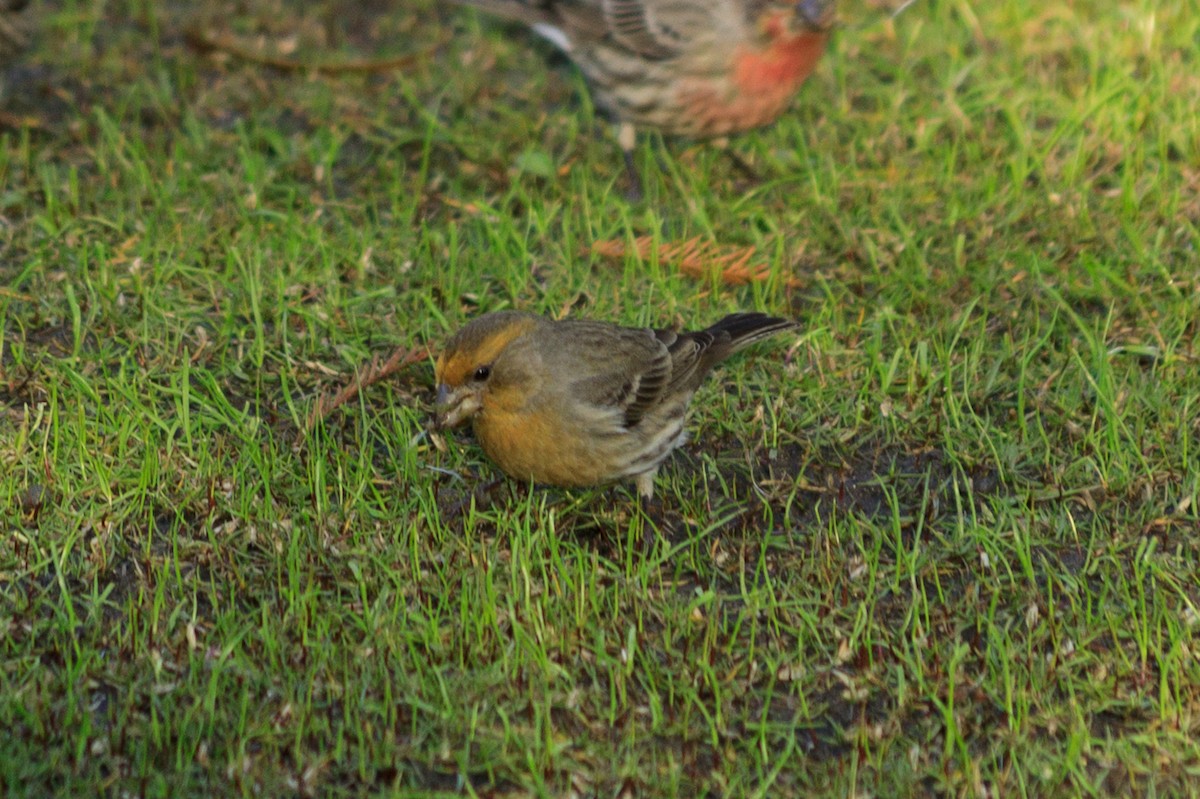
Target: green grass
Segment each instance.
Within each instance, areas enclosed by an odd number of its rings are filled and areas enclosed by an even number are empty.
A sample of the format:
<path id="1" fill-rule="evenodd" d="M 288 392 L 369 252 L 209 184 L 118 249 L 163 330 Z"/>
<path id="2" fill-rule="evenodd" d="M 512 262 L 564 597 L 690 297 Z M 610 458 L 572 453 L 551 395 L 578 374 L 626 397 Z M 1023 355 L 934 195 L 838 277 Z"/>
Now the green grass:
<path id="1" fill-rule="evenodd" d="M 891 22 L 868 2 L 846 0 L 832 50 L 780 124 L 731 143 L 762 177 L 754 182 L 711 145 L 649 141 L 639 150 L 649 200 L 628 204 L 619 152 L 574 74 L 532 39 L 467 11 L 428 4 L 42 2 L 22 13 L 36 28 L 33 49 L 5 72 L 0 179 L 0 769 L 6 795 L 211 795 L 946 796 L 1200 795 L 1200 18 L 1185 0 L 1053 3 L 922 0 Z M 793 314 L 804 328 L 734 359 L 697 396 L 687 444 L 659 474 L 660 514 L 645 517 L 628 486 L 566 493 L 502 480 L 467 434 L 448 435 L 442 452 L 426 434 L 432 369 L 423 361 L 364 391 L 308 432 L 304 423 L 318 397 L 344 387 L 373 356 L 440 341 L 471 315 L 504 306 L 655 325 L 705 324 L 736 308 Z M 756 249 L 774 279 L 740 289 L 682 276 L 670 263 L 595 260 L 591 244 L 643 235 Z M 250 45 L 295 43 L 290 57 L 312 63 L 417 55 L 405 68 L 324 77 L 197 51 L 184 35 L 190 28 L 235 34 Z"/>

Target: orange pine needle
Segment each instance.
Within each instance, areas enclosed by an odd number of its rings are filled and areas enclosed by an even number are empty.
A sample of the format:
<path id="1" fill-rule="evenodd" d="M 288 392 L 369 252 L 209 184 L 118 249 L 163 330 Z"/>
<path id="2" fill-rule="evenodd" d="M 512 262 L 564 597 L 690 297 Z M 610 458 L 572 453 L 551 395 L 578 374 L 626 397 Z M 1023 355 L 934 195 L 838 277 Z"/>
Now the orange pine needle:
<path id="1" fill-rule="evenodd" d="M 660 262 L 674 265 L 681 273 L 699 279 L 708 279 L 715 275 L 726 285 L 733 286 L 768 280 L 771 267 L 758 257 L 758 249 L 752 246 L 734 246 L 705 241 L 699 236 L 680 242 L 657 242 L 650 236 L 642 236 L 634 239 L 631 248 L 624 240 L 612 239 L 593 243 L 590 253 L 608 260 L 621 260 L 633 251 L 643 261 L 655 258 Z M 789 288 L 797 286 L 798 281 L 789 278 L 784 284 Z"/>

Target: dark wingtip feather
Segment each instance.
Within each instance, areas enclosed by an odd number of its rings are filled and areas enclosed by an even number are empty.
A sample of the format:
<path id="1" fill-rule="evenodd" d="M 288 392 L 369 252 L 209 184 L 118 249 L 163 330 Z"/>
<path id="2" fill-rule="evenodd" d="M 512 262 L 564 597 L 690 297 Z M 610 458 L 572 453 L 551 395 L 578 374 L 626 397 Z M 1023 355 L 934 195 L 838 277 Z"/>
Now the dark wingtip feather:
<path id="1" fill-rule="evenodd" d="M 798 327 L 797 323 L 791 320 L 755 312 L 730 314 L 703 331 L 719 338 L 726 334 L 732 352 L 781 331 Z"/>

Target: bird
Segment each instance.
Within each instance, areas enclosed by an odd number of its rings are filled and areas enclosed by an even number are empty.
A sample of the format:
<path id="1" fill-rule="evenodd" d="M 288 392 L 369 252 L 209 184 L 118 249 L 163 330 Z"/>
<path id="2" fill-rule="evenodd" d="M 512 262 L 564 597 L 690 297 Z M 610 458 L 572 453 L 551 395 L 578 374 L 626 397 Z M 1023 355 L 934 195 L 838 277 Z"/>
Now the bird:
<path id="1" fill-rule="evenodd" d="M 689 332 L 621 326 L 610 322 L 570 318 L 557 321 L 531 313 L 504 309 L 477 317 L 450 337 L 435 362 L 436 395 L 434 429 L 446 430 L 471 421 L 476 438 L 491 461 L 514 479 L 569 488 L 603 485 L 631 478 L 641 499 L 651 501 L 659 465 L 687 439 L 684 424 L 688 403 L 707 374 L 727 357 L 771 335 L 798 327 L 794 321 L 758 313 L 735 313 L 702 330 Z"/>
<path id="2" fill-rule="evenodd" d="M 698 139 L 719 138 L 772 124 L 786 109 L 825 51 L 834 18 L 834 0 L 455 0 L 497 16 L 525 24 L 564 52 L 585 75 L 597 106 L 617 121 L 617 137 L 635 192 L 640 195 L 640 181 L 632 158 L 638 128 Z"/>

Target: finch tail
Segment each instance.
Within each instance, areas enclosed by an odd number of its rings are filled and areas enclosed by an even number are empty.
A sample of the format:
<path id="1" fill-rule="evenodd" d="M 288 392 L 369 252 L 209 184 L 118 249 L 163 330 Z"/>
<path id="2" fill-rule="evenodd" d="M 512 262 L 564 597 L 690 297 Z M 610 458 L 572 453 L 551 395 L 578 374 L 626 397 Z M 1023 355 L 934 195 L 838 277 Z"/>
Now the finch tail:
<path id="1" fill-rule="evenodd" d="M 703 331 L 714 338 L 714 350 L 719 351 L 721 359 L 781 331 L 796 328 L 797 324 L 791 320 L 777 317 L 771 317 L 761 313 L 737 313 L 725 317 Z"/>
<path id="2" fill-rule="evenodd" d="M 697 372 L 700 379 L 718 364 L 735 353 L 778 332 L 797 327 L 796 322 L 755 312 L 729 315 L 704 330 L 691 335 L 699 346 Z"/>
<path id="3" fill-rule="evenodd" d="M 778 332 L 797 327 L 791 320 L 768 316 L 761 313 L 738 313 L 726 317 L 704 330 L 677 334 L 671 331 L 659 331 L 658 336 L 668 347 L 671 357 L 671 374 L 665 393 L 685 392 L 689 397 L 712 368 L 736 352 Z"/>

